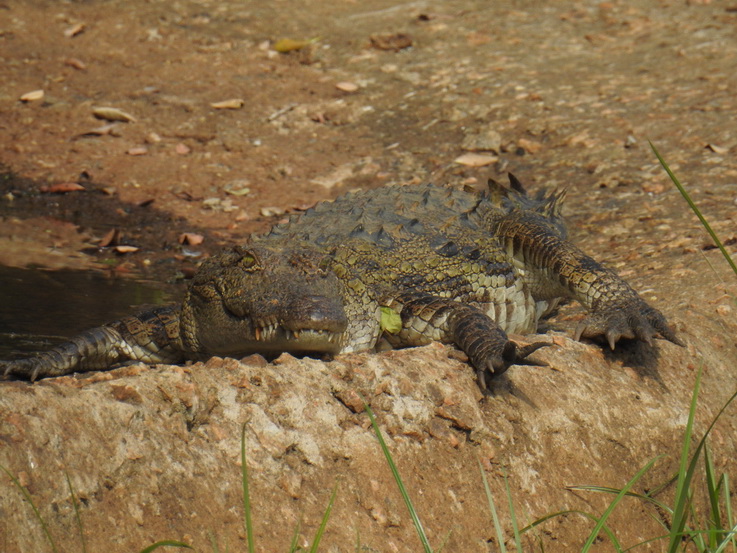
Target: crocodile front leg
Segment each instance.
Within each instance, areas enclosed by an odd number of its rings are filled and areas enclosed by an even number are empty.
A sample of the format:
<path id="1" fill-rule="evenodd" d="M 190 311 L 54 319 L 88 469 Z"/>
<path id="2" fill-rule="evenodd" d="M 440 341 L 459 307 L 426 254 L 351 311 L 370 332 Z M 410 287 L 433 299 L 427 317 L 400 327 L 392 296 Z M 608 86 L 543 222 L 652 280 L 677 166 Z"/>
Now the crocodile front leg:
<path id="1" fill-rule="evenodd" d="M 387 331 L 386 338 L 394 347 L 426 345 L 434 341 L 439 341 L 454 344 L 467 354 L 476 371 L 479 386 L 483 391 L 487 388 L 490 378 L 504 372 L 512 365 L 537 365 L 525 358 L 539 348 L 550 344 L 546 342 L 538 342 L 527 346 L 521 347 L 510 341 L 504 331 L 488 316 L 482 311 L 474 306 L 420 292 L 406 292 L 394 297 L 388 298 L 381 302 L 382 306 L 390 308 L 401 316 L 402 328 L 394 333 Z"/>
<path id="2" fill-rule="evenodd" d="M 86 331 L 51 349 L 28 358 L 0 362 L 0 374 L 9 375 L 32 380 L 80 372 L 108 369 L 114 365 L 130 361 L 142 361 L 148 363 L 170 363 L 181 362 L 184 358 L 179 339 L 179 307 L 165 306 Z"/>
<path id="3" fill-rule="evenodd" d="M 650 344 L 656 334 L 678 345 L 683 345 L 660 312 L 646 303 L 628 284 L 613 271 L 602 266 L 569 242 L 560 238 L 545 217 L 528 211 L 514 211 L 497 223 L 495 230 L 504 243 L 508 253 L 518 263 L 535 299 L 544 300 L 560 296 L 573 297 L 590 311 L 589 317 L 580 323 L 575 332 L 575 338 L 604 336 L 613 350 L 619 338 L 635 338 Z"/>

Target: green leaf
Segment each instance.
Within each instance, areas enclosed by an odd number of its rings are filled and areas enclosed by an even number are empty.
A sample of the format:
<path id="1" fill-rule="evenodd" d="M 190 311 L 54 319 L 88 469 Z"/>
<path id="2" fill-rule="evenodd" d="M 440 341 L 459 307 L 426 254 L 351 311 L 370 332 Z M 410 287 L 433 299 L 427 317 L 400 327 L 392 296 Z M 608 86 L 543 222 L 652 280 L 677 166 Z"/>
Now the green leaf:
<path id="1" fill-rule="evenodd" d="M 400 314 L 388 307 L 383 306 L 379 309 L 381 310 L 380 326 L 381 330 L 391 334 L 396 334 L 400 332 L 402 328 L 402 320 Z"/>

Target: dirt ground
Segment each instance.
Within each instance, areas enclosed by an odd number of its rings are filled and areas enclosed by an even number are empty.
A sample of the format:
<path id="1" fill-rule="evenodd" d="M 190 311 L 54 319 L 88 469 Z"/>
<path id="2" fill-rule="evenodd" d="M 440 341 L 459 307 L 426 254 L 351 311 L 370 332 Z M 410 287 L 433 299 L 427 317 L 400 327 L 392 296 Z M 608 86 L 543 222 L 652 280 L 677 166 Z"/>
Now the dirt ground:
<path id="1" fill-rule="evenodd" d="M 110 277 L 182 281 L 203 257 L 266 228 L 290 214 L 350 189 L 433 181 L 482 188 L 489 177 L 502 181 L 509 170 L 532 189 L 547 186 L 568 188 L 567 212 L 573 239 L 600 261 L 617 270 L 650 302 L 663 310 L 681 333 L 696 333 L 727 359 L 737 360 L 730 272 L 658 163 L 647 142 L 655 143 L 733 253 L 737 242 L 737 37 L 737 3 L 720 0 L 560 2 L 466 0 L 397 2 L 320 0 L 253 2 L 226 0 L 56 2 L 0 0 L 0 263 L 9 266 L 99 270 Z M 689 310 L 696 309 L 725 332 L 720 335 L 689 327 Z M 441 453 L 452 464 L 454 450 Z M 351 517 L 339 512 L 336 525 Z M 396 551 L 413 550 L 401 541 Z"/>

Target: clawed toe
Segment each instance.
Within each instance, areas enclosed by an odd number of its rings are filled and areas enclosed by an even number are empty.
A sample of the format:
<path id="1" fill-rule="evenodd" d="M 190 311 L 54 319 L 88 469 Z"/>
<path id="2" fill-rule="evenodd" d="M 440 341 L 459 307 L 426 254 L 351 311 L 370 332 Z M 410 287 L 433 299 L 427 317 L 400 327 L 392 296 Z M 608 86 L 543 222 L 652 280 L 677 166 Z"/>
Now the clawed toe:
<path id="1" fill-rule="evenodd" d="M 476 373 L 477 379 L 479 386 L 482 391 L 486 390 L 491 378 L 501 375 L 512 365 L 519 365 L 545 367 L 549 365 L 543 361 L 533 360 L 528 358 L 529 355 L 541 348 L 553 345 L 551 342 L 537 342 L 523 346 L 518 346 L 513 342 L 510 341 L 505 344 L 501 354 L 492 356 L 486 361 L 485 366 L 477 366 Z"/>
<path id="2" fill-rule="evenodd" d="M 603 336 L 613 351 L 619 339 L 637 339 L 646 343 L 650 346 L 654 346 L 654 339 L 657 335 L 677 345 L 684 346 L 683 342 L 677 338 L 661 313 L 642 302 L 642 305 L 623 307 L 611 307 L 605 310 L 593 314 L 579 324 L 574 333 L 574 338 L 579 341 L 582 337 L 591 338 Z"/>

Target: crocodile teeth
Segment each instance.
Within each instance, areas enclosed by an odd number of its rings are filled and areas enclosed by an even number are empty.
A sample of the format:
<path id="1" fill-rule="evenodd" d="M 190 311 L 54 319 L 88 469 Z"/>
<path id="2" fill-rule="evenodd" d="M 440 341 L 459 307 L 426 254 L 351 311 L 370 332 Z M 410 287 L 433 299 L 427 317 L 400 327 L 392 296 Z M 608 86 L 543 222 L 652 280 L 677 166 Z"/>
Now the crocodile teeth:
<path id="1" fill-rule="evenodd" d="M 254 332 L 255 338 L 257 341 L 261 341 L 262 337 L 262 331 L 260 327 L 255 327 Z"/>

